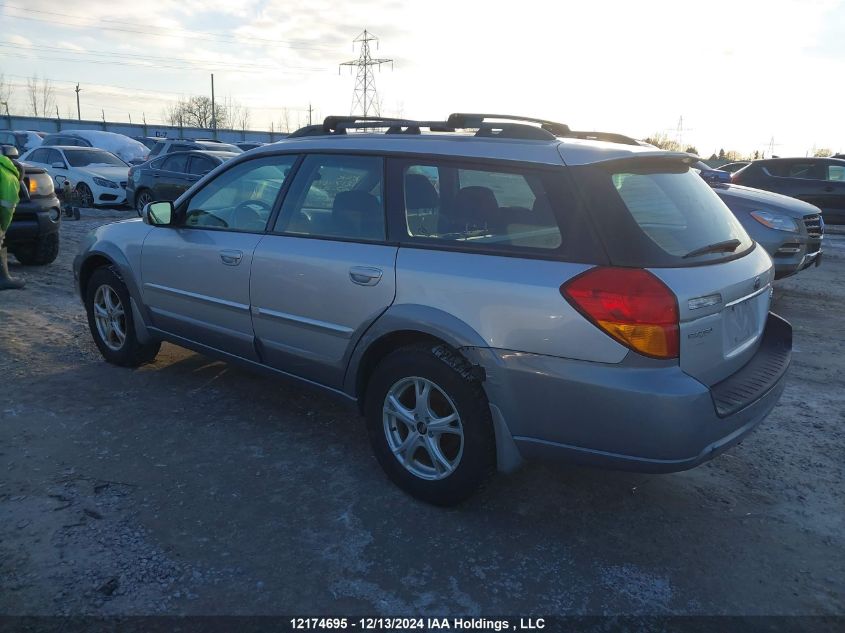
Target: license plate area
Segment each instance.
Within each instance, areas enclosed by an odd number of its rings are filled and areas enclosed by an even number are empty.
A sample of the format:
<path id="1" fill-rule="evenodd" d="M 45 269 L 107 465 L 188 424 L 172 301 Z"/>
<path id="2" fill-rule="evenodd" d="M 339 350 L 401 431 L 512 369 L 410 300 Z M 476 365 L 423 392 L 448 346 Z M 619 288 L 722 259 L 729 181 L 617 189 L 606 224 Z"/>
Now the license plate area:
<path id="1" fill-rule="evenodd" d="M 727 306 L 723 311 L 724 352 L 727 358 L 742 351 L 755 340 L 759 331 L 759 324 L 756 296 L 732 305 Z"/>

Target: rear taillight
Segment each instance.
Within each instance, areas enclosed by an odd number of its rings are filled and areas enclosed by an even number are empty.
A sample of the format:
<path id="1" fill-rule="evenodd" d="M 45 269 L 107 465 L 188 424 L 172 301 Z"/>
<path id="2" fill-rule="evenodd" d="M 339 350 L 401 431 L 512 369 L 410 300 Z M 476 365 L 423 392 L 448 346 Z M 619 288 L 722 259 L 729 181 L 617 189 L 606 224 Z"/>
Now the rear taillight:
<path id="1" fill-rule="evenodd" d="M 610 336 L 638 353 L 651 357 L 664 359 L 677 358 L 679 354 L 679 315 L 676 297 L 668 287 L 650 272 L 640 269 L 597 267 L 584 272 L 561 286 L 559 291 L 577 310 Z"/>

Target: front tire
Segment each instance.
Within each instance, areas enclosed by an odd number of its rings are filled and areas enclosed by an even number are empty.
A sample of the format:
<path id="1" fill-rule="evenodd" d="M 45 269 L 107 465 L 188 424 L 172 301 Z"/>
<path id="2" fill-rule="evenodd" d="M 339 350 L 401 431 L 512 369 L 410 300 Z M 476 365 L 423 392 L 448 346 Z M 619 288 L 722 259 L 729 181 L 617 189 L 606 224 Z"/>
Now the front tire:
<path id="1" fill-rule="evenodd" d="M 144 344 L 139 342 L 135 333 L 129 293 L 125 285 L 113 267 L 101 267 L 93 273 L 88 283 L 85 303 L 89 326 L 94 341 L 105 360 L 110 363 L 121 366 L 134 368 L 154 360 L 160 348 L 160 341 Z"/>
<path id="2" fill-rule="evenodd" d="M 365 411 L 368 434 L 377 460 L 393 482 L 411 495 L 429 503 L 444 506 L 456 505 L 470 496 L 489 478 L 495 468 L 495 442 L 489 405 L 480 383 L 464 358 L 444 345 L 429 344 L 402 348 L 390 354 L 380 362 L 370 379 L 365 398 Z"/>
<path id="3" fill-rule="evenodd" d="M 80 206 L 84 208 L 94 208 L 94 196 L 89 186 L 83 182 L 77 184 L 76 190 Z"/>
<path id="4" fill-rule="evenodd" d="M 57 258 L 59 251 L 59 237 L 57 233 L 52 233 L 40 236 L 33 242 L 17 246 L 13 252 L 15 256 L 21 264 L 29 266 L 42 266 L 52 263 Z"/>

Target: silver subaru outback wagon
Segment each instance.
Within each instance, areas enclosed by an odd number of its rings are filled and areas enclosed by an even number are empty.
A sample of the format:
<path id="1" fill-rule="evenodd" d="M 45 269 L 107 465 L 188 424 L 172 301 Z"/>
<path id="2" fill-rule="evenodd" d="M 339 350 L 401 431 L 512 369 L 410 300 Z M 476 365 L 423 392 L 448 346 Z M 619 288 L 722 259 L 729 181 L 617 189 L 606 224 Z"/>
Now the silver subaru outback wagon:
<path id="1" fill-rule="evenodd" d="M 769 311 L 774 265 L 705 182 L 690 170 L 690 155 L 578 138 L 564 124 L 506 116 L 456 114 L 441 122 L 332 117 L 285 140 L 241 155 L 215 169 L 174 202 L 149 203 L 141 218 L 100 227 L 88 237 L 73 266 L 94 340 L 107 362 L 130 367 L 153 361 L 163 340 L 232 362 L 317 385 L 359 405 L 378 461 L 392 480 L 409 493 L 435 504 L 454 504 L 469 496 L 495 470 L 510 471 L 527 458 L 553 457 L 597 466 L 652 472 L 690 469 L 739 441 L 767 416 L 780 397 L 791 353 L 791 325 Z"/>

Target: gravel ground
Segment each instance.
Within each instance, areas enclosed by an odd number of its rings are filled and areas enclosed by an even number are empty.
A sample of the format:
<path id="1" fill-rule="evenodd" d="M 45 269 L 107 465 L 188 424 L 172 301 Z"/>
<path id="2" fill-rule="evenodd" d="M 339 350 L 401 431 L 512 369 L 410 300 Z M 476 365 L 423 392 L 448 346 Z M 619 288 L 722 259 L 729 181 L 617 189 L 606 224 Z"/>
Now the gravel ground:
<path id="1" fill-rule="evenodd" d="M 256 375 L 166 344 L 155 364 L 135 371 L 105 365 L 92 343 L 80 303 L 73 294 L 71 262 L 82 236 L 94 226 L 131 215 L 128 211 L 92 211 L 62 226 L 62 252 L 56 263 L 43 269 L 12 267 L 29 282 L 25 291 L 0 294 L 0 589 L 0 615 L 115 614 L 463 614 L 845 614 L 845 389 L 845 331 L 840 324 L 845 297 L 845 232 L 828 235 L 824 265 L 776 285 L 775 309 L 795 326 L 795 354 L 788 388 L 770 418 L 742 444 L 694 471 L 662 476 L 601 471 L 558 464 L 535 464 L 495 481 L 478 496 L 456 510 L 435 509 L 408 498 L 386 481 L 371 454 L 356 412 L 316 391 Z"/>

